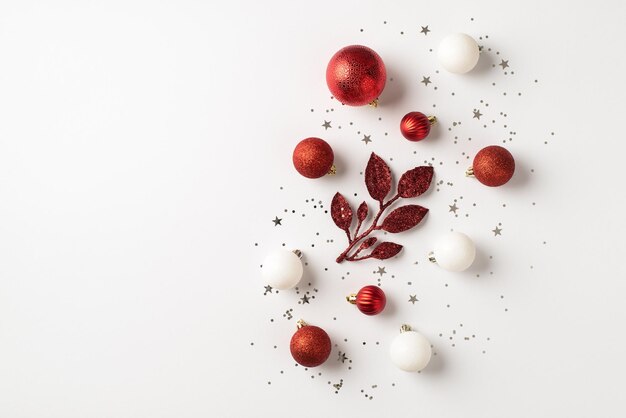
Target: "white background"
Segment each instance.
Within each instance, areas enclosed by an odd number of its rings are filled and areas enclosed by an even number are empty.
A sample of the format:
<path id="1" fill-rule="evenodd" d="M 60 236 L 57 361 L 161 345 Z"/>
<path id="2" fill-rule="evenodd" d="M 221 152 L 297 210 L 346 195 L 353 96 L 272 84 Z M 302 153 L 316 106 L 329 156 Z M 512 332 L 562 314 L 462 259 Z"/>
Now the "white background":
<path id="1" fill-rule="evenodd" d="M 0 6 L 0 417 L 96 417 L 391 416 L 554 417 L 623 416 L 625 289 L 623 151 L 625 6 L 621 1 L 498 2 L 494 1 L 408 2 L 229 2 L 159 1 L 57 2 L 1 1 Z M 434 156 L 437 180 L 455 183 L 419 200 L 432 210 L 422 227 L 397 237 L 406 249 L 396 260 L 339 266 L 333 261 L 346 242 L 327 216 L 304 203 L 311 196 L 328 204 L 335 190 L 366 197 L 360 175 L 371 150 L 388 159 L 396 176 Z M 351 43 L 365 43 L 380 52 L 392 78 L 378 108 L 343 109 L 330 99 L 324 80 L 325 65 L 334 51 Z M 481 146 L 500 142 L 501 121 L 486 129 L 470 117 L 482 98 L 490 102 L 492 111 L 505 111 L 517 134 L 509 146 L 519 164 L 513 184 L 489 191 L 461 174 L 468 162 L 455 163 L 463 151 L 472 156 Z M 298 306 L 295 291 L 264 296 L 258 268 L 266 252 L 282 244 L 304 247 L 308 278 L 319 291 L 314 304 Z M 430 48 L 449 32 L 469 32 L 509 60 L 515 75 L 504 77 L 496 55 L 484 53 L 482 70 L 461 78 L 441 71 Z M 290 306 L 298 316 L 327 329 L 336 346 L 328 362 L 313 372 L 295 368 L 287 347 L 295 322 L 281 316 Z M 423 261 L 435 236 L 451 228 L 468 232 L 478 243 L 483 261 L 468 273 L 452 276 Z M 386 347 L 404 321 L 428 335 L 439 355 L 423 374 L 408 375 L 390 365 Z M 312 182 L 297 176 L 289 161 L 297 139 L 319 135 L 333 143 L 341 175 Z M 387 266 L 382 285 L 395 307 L 379 318 L 365 318 L 341 298 L 374 280 L 377 266 Z M 409 144 L 396 133 L 397 121 L 407 110 L 434 111 L 442 122 L 428 143 Z M 462 322 L 477 339 L 452 347 L 445 337 Z M 454 146 L 447 126 L 463 119 L 463 135 L 474 139 Z M 447 209 L 461 195 L 462 216 L 455 218 Z M 352 370 L 337 361 L 337 349 L 353 359 Z M 439 90 L 420 85 L 421 76 L 431 75 Z M 356 133 L 357 127 L 375 140 L 366 146 Z M 333 129 L 325 132 L 319 124 L 332 116 Z M 419 304 L 406 303 L 409 294 L 418 294 Z M 345 380 L 337 395 L 329 384 Z M 283 217 L 283 226 L 273 227 L 273 216 Z M 501 222 L 502 237 L 490 233 Z M 418 31 L 426 24 L 432 32 L 425 36 Z"/>

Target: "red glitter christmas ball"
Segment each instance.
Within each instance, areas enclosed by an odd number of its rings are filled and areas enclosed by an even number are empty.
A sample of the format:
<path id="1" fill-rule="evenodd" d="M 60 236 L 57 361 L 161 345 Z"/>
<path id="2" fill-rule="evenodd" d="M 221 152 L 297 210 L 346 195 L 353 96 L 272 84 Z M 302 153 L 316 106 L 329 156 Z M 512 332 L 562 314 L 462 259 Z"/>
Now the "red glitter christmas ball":
<path id="1" fill-rule="evenodd" d="M 376 105 L 375 101 L 384 89 L 386 81 L 386 71 L 385 66 L 380 56 L 370 48 L 359 45 L 352 45 L 341 49 L 331 58 L 326 71 L 326 81 L 331 92 L 341 103 L 352 106 L 358 106 L 372 103 Z"/>
<path id="2" fill-rule="evenodd" d="M 293 163 L 296 170 L 302 175 L 308 178 L 318 178 L 330 173 L 334 173 L 334 165 L 333 167 L 334 154 L 332 149 L 329 144 L 320 138 L 312 137 L 305 139 L 298 143 L 293 152 Z"/>
<path id="3" fill-rule="evenodd" d="M 363 313 L 367 315 L 374 315 L 378 314 L 384 310 L 386 303 L 386 295 L 380 287 L 372 285 L 364 286 L 356 295 L 349 295 L 347 299 L 350 303 L 356 304 L 357 308 Z"/>
<path id="4" fill-rule="evenodd" d="M 400 129 L 403 136 L 410 141 L 419 141 L 427 137 L 430 131 L 431 125 L 435 123 L 436 119 L 434 116 L 428 117 L 420 112 L 408 112 L 402 119 L 400 125 Z"/>
<path id="5" fill-rule="evenodd" d="M 488 146 L 479 151 L 474 158 L 472 167 L 470 171 L 481 183 L 491 187 L 495 187 L 500 186 L 508 182 L 513 176 L 515 169 L 515 160 L 509 151 L 500 146 Z"/>
<path id="6" fill-rule="evenodd" d="M 299 328 L 292 337 L 290 344 L 290 351 L 295 361 L 301 365 L 307 367 L 315 367 L 325 362 L 329 357 L 331 350 L 331 341 L 327 333 L 322 329 L 316 326 L 308 325 L 302 321 L 298 321 Z"/>

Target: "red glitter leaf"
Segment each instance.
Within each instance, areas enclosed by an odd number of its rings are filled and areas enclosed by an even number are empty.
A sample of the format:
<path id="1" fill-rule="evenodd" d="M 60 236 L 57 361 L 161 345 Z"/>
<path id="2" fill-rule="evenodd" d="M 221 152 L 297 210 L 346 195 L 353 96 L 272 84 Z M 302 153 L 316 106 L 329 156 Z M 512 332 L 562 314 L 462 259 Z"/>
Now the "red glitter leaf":
<path id="1" fill-rule="evenodd" d="M 366 202 L 365 201 L 360 204 L 360 205 L 357 210 L 357 219 L 361 222 L 365 220 L 367 216 L 368 212 L 368 206 Z"/>
<path id="2" fill-rule="evenodd" d="M 429 210 L 419 205 L 405 205 L 407 206 L 402 206 L 394 210 L 386 217 L 381 226 L 382 229 L 388 232 L 395 233 L 403 232 L 416 226 L 424 217 Z"/>
<path id="3" fill-rule="evenodd" d="M 375 237 L 370 237 L 362 242 L 357 251 L 357 252 L 361 252 L 359 251 L 369 248 L 377 242 L 377 238 Z"/>
<path id="4" fill-rule="evenodd" d="M 350 205 L 343 195 L 336 193 L 332 200 L 331 207 L 331 216 L 336 225 L 341 229 L 348 232 L 352 222 L 353 217 L 353 213 Z"/>
<path id="5" fill-rule="evenodd" d="M 365 182 L 369 193 L 372 198 L 382 203 L 384 199 L 390 191 L 391 187 L 391 172 L 389 167 L 379 156 L 373 153 L 371 155 L 365 171 Z"/>
<path id="6" fill-rule="evenodd" d="M 383 242 L 376 246 L 368 258 L 375 258 L 381 260 L 387 259 L 392 257 L 398 254 L 402 250 L 403 246 L 392 242 Z"/>
<path id="7" fill-rule="evenodd" d="M 427 191 L 430 186 L 433 176 L 434 171 L 432 166 L 420 166 L 404 173 L 401 177 L 398 184 L 398 194 L 404 198 L 410 198 L 418 196 Z"/>

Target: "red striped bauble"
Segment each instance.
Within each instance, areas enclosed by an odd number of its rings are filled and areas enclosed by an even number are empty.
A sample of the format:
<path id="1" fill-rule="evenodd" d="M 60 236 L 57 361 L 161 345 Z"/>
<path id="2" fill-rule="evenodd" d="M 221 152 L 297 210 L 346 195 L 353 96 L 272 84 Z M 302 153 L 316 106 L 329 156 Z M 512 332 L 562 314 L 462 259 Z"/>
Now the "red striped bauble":
<path id="1" fill-rule="evenodd" d="M 378 314 L 384 310 L 386 303 L 386 296 L 382 289 L 377 286 L 369 285 L 364 287 L 355 295 L 348 296 L 348 301 L 356 305 L 361 312 L 367 315 L 374 315 Z"/>
<path id="2" fill-rule="evenodd" d="M 419 141 L 427 137 L 429 134 L 431 126 L 436 120 L 434 116 L 429 117 L 420 112 L 409 112 L 401 119 L 400 127 L 402 135 L 407 139 L 411 141 Z"/>

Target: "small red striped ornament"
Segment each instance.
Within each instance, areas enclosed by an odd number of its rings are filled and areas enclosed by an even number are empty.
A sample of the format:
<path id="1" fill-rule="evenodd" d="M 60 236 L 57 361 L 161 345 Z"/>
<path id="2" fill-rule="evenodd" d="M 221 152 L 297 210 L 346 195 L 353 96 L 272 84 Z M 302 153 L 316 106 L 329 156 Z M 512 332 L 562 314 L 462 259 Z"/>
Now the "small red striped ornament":
<path id="1" fill-rule="evenodd" d="M 420 112 L 408 112 L 402 119 L 400 125 L 400 129 L 403 136 L 410 141 L 421 141 L 429 135 L 431 127 L 436 121 L 436 116 L 427 116 Z"/>
<path id="2" fill-rule="evenodd" d="M 380 287 L 372 285 L 364 286 L 357 294 L 352 294 L 346 297 L 347 301 L 356 305 L 361 312 L 367 315 L 375 315 L 380 313 L 384 310 L 386 303 L 386 295 Z"/>

